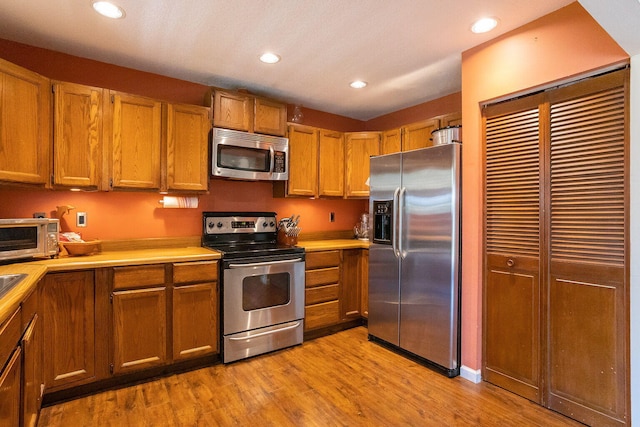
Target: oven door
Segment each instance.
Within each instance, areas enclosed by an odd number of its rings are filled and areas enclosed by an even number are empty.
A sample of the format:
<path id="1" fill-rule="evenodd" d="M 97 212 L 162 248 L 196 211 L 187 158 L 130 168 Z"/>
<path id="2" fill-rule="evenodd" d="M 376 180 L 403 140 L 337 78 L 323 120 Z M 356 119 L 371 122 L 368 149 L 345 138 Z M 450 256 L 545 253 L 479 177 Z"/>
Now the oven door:
<path id="1" fill-rule="evenodd" d="M 275 325 L 304 318 L 305 268 L 304 255 L 290 256 L 284 257 L 276 257 L 248 258 L 224 261 L 223 290 L 223 334 L 227 335 Z"/>

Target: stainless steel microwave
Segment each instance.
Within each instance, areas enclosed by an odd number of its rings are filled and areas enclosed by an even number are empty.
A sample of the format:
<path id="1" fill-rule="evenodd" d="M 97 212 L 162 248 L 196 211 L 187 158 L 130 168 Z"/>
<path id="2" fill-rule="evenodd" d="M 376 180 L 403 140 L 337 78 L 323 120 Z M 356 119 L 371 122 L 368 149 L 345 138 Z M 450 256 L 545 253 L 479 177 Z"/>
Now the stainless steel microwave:
<path id="1" fill-rule="evenodd" d="M 42 257 L 51 257 L 58 254 L 59 225 L 59 219 L 35 218 L 27 218 L 23 219 L 0 219 L 0 261 L 4 261 Z"/>
<path id="2" fill-rule="evenodd" d="M 288 138 L 269 136 L 219 128 L 213 128 L 211 133 L 212 153 L 212 175 L 215 176 L 235 179 L 277 181 L 288 180 L 289 160 L 289 153 Z"/>

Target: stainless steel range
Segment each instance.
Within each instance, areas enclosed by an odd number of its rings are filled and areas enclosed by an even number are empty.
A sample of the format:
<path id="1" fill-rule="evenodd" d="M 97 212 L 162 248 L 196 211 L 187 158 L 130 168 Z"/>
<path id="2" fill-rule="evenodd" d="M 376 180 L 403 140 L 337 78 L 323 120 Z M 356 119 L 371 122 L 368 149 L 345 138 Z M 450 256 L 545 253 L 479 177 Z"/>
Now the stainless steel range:
<path id="1" fill-rule="evenodd" d="M 204 212 L 202 245 L 222 252 L 221 292 L 222 296 L 222 360 L 226 363 L 303 343 L 303 329 L 305 280 L 305 248 L 295 247 L 282 247 L 277 244 L 276 212 Z"/>

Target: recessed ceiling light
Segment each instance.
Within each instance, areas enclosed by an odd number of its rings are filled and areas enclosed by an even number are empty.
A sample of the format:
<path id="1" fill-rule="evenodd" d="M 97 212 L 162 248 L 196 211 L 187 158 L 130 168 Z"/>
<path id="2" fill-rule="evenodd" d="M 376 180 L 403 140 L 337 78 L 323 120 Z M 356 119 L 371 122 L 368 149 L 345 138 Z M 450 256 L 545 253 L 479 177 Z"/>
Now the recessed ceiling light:
<path id="1" fill-rule="evenodd" d="M 471 31 L 475 33 L 484 33 L 490 31 L 496 27 L 498 23 L 498 18 L 489 17 L 487 18 L 482 18 L 476 21 L 471 27 Z"/>
<path id="2" fill-rule="evenodd" d="M 282 58 L 280 56 L 272 53 L 267 52 L 260 56 L 260 61 L 261 61 L 265 63 L 272 64 L 279 62 Z"/>
<path id="3" fill-rule="evenodd" d="M 357 80 L 352 82 L 351 81 L 350 85 L 352 88 L 359 89 L 363 88 L 367 86 L 367 82 L 359 80 Z"/>
<path id="4" fill-rule="evenodd" d="M 115 19 L 119 19 L 125 17 L 125 13 L 123 9 L 115 4 L 108 1 L 93 1 L 92 5 L 95 11 L 104 16 L 110 18 Z"/>

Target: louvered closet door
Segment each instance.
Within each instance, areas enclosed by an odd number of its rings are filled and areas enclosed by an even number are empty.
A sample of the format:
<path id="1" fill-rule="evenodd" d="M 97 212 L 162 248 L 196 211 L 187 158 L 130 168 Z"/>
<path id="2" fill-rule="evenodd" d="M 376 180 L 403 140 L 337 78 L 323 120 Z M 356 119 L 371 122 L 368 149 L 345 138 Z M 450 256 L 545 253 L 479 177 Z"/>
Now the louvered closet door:
<path id="1" fill-rule="evenodd" d="M 550 271 L 548 316 L 549 368 L 548 406 L 590 425 L 610 425 L 623 420 L 626 411 L 627 349 L 628 336 L 626 298 L 626 231 L 628 198 L 625 177 L 626 169 L 625 84 L 627 72 L 618 72 L 555 91 L 550 97 Z"/>
<path id="2" fill-rule="evenodd" d="M 532 97 L 487 108 L 484 117 L 486 127 L 485 138 L 485 260 L 483 346 L 483 379 L 517 393 L 533 401 L 540 402 L 540 181 L 540 97 Z"/>

